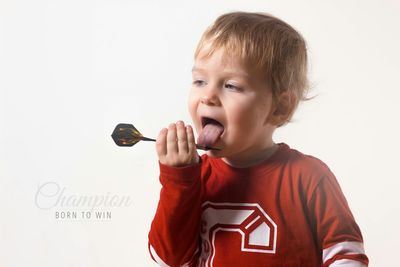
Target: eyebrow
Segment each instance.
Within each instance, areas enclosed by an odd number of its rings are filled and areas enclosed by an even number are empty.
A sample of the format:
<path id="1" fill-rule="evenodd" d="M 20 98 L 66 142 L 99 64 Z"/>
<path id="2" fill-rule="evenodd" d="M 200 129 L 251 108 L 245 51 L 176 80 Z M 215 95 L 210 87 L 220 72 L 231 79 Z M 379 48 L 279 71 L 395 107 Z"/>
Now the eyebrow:
<path id="1" fill-rule="evenodd" d="M 202 71 L 206 71 L 204 69 L 198 68 L 195 66 L 193 66 L 192 71 L 193 72 L 197 71 L 201 72 Z"/>
<path id="2" fill-rule="evenodd" d="M 233 75 L 237 75 L 242 76 L 248 78 L 250 76 L 247 72 L 243 71 L 238 71 L 240 72 L 234 71 L 223 71 L 224 74 Z M 206 72 L 206 70 L 201 68 L 199 68 L 195 66 L 192 68 L 192 72 Z"/>

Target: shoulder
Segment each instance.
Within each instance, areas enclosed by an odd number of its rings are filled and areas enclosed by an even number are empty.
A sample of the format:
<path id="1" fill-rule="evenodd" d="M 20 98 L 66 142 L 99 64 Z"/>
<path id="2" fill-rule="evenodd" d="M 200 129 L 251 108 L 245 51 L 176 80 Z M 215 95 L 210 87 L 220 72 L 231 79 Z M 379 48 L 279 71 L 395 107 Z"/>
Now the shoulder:
<path id="1" fill-rule="evenodd" d="M 320 159 L 314 156 L 303 153 L 286 145 L 285 149 L 284 158 L 286 158 L 282 166 L 282 173 L 286 174 L 286 179 L 288 179 L 294 184 L 298 185 L 298 188 L 302 188 L 306 193 L 306 195 L 310 197 L 319 188 L 323 185 L 328 185 L 339 188 L 337 181 L 335 176 L 327 164 Z"/>
<path id="2" fill-rule="evenodd" d="M 314 156 L 303 153 L 295 149 L 289 147 L 288 145 L 284 144 L 285 146 L 286 163 L 288 167 L 295 171 L 299 172 L 299 174 L 310 176 L 316 176 L 321 177 L 334 175 L 330 169 L 325 162 L 318 158 Z"/>

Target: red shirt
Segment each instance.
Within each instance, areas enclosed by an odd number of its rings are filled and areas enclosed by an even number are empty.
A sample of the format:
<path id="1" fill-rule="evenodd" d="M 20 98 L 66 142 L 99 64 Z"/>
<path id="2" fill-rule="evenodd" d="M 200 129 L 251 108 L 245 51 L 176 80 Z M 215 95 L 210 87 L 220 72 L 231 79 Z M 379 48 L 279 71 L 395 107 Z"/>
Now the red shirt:
<path id="1" fill-rule="evenodd" d="M 362 236 L 334 175 L 323 162 L 311 156 L 305 155 L 281 142 L 277 151 L 268 159 L 262 163 L 248 168 L 236 168 L 228 165 L 220 159 L 203 155 L 199 164 L 192 166 L 176 168 L 160 164 L 160 181 L 162 185 L 159 203 L 149 234 L 149 247 L 152 258 L 162 266 L 227 266 L 231 267 L 256 266 L 336 266 L 368 266 L 368 259 L 364 252 Z"/>

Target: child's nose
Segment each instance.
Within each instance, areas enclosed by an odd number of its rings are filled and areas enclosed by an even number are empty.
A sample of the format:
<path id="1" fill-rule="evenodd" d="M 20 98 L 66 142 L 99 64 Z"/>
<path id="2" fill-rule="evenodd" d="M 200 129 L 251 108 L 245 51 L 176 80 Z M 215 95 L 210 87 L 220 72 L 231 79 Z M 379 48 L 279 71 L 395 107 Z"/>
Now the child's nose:
<path id="1" fill-rule="evenodd" d="M 220 103 L 218 95 L 217 88 L 214 86 L 210 86 L 210 87 L 203 91 L 203 95 L 201 97 L 201 103 L 208 105 L 219 105 Z"/>

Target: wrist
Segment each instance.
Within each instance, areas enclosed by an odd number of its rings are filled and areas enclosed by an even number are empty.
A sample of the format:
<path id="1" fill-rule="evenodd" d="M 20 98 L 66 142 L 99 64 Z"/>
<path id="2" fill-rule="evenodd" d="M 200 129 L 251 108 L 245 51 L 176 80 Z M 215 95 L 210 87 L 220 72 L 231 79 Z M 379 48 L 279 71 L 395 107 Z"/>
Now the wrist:
<path id="1" fill-rule="evenodd" d="M 180 183 L 192 183 L 200 178 L 201 167 L 202 161 L 200 157 L 198 157 L 198 161 L 199 162 L 190 164 L 183 166 L 170 166 L 159 161 L 160 176 L 160 180 L 163 184 L 163 180 L 168 181 Z"/>

